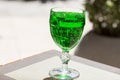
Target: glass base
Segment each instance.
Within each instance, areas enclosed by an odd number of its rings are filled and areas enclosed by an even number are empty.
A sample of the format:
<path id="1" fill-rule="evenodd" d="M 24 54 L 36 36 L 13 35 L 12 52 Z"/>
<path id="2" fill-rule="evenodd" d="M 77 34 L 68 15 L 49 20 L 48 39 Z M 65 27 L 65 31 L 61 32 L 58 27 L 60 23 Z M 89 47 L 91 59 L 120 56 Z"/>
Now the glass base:
<path id="1" fill-rule="evenodd" d="M 80 73 L 79 75 L 79 72 L 73 69 L 69 68 L 68 71 L 63 71 L 63 69 L 61 68 L 56 68 L 52 70 L 49 72 L 49 74 L 50 76 L 58 80 L 72 80 L 79 77 Z"/>

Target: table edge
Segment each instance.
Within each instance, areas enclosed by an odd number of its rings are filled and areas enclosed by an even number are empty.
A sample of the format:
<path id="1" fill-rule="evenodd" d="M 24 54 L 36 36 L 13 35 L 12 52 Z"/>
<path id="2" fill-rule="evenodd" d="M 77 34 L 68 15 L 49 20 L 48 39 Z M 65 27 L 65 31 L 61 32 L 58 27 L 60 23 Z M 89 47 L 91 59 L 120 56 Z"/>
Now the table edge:
<path id="1" fill-rule="evenodd" d="M 5 66 L 0 66 L 0 73 L 3 74 L 8 73 L 15 70 L 22 68 L 26 66 L 28 66 L 32 64 L 36 63 L 40 61 L 46 60 L 46 59 L 60 55 L 61 52 L 60 52 L 56 50 L 48 50 L 50 51 L 46 51 L 44 52 L 30 57 L 19 60 L 9 64 L 3 65 Z M 83 64 L 84 64 L 95 67 L 101 69 L 111 72 L 115 73 L 120 75 L 120 68 L 115 67 L 108 65 L 97 62 L 90 60 L 89 60 L 85 58 L 80 57 L 73 55 L 71 55 L 71 59 L 74 61 L 79 62 Z"/>

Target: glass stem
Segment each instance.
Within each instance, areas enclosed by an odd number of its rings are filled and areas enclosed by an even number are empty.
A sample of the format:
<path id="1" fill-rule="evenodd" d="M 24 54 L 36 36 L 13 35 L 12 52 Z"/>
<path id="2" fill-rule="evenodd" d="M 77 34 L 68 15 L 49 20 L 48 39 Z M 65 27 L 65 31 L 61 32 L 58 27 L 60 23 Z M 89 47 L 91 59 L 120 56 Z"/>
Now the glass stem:
<path id="1" fill-rule="evenodd" d="M 62 62 L 62 71 L 65 73 L 69 72 L 68 71 L 68 62 L 70 61 L 70 57 L 69 52 L 64 52 L 64 50 L 60 56 L 60 58 Z"/>

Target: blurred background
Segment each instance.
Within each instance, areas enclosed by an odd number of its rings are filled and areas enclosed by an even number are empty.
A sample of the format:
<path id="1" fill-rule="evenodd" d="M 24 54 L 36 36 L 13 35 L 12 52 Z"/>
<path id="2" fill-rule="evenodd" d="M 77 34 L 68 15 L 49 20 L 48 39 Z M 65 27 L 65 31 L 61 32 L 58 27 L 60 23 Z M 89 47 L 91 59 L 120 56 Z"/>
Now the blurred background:
<path id="1" fill-rule="evenodd" d="M 45 51 L 47 51 L 53 49 L 60 50 L 56 44 L 53 41 L 50 34 L 49 27 L 49 12 L 52 7 L 59 7 L 63 6 L 78 7 L 84 9 L 86 9 L 86 22 L 82 38 L 77 46 L 73 49 L 70 52 L 71 55 L 75 55 L 106 64 L 117 67 L 120 67 L 120 61 L 119 56 L 120 58 L 120 51 L 119 47 L 120 47 L 120 18 L 119 13 L 120 15 L 120 0 L 0 0 L 0 65 L 2 65 L 21 59 L 34 55 L 39 54 Z"/>
<path id="2" fill-rule="evenodd" d="M 83 3 L 84 5 L 84 0 L 0 0 L 0 65 L 4 65 L 4 64 L 8 63 L 21 59 L 37 54 L 39 54 L 45 51 L 47 51 L 53 49 L 60 50 L 56 44 L 53 41 L 50 34 L 49 29 L 49 12 L 51 8 L 56 7 L 61 7 L 66 6 L 75 7 L 84 8 Z M 86 34 L 91 28 L 91 26 L 88 26 L 87 30 L 84 31 L 87 31 L 83 34 Z M 74 50 L 71 50 L 71 54 L 73 55 L 74 54 Z"/>

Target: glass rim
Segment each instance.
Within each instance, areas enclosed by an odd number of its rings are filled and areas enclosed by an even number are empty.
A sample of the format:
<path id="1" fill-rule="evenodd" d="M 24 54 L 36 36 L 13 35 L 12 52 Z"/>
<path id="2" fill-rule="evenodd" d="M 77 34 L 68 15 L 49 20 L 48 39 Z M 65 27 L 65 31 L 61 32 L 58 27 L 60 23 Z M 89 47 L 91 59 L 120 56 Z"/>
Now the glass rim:
<path id="1" fill-rule="evenodd" d="M 86 12 L 86 10 L 78 7 L 54 7 L 50 9 L 51 11 L 58 12 L 77 12 L 82 13 Z"/>

